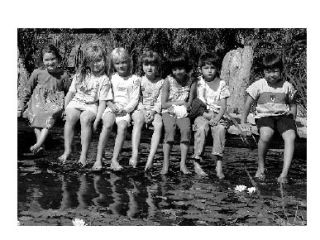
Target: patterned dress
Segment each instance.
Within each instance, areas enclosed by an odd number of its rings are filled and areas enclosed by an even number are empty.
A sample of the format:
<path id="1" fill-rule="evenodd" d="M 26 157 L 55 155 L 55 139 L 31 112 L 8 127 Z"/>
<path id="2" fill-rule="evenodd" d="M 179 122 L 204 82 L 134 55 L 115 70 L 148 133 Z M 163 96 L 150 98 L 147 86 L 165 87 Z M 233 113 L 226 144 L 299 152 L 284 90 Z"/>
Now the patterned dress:
<path id="1" fill-rule="evenodd" d="M 61 115 L 64 105 L 64 98 L 69 86 L 69 79 L 67 74 L 63 71 L 59 71 L 55 73 L 50 73 L 46 70 L 42 69 L 36 69 L 31 75 L 26 85 L 22 91 L 20 99 L 18 109 L 22 110 L 26 109 L 22 115 L 29 120 L 31 127 L 40 128 L 51 128 L 54 124 L 57 117 Z"/>

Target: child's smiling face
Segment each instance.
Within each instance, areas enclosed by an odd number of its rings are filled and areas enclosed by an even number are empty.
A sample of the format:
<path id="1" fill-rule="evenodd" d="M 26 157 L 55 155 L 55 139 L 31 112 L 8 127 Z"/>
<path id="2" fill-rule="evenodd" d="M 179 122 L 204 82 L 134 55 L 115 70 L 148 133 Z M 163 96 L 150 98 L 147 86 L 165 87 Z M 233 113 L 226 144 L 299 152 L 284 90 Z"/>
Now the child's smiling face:
<path id="1" fill-rule="evenodd" d="M 99 73 L 103 71 L 105 67 L 105 61 L 103 57 L 101 56 L 98 57 L 91 62 L 90 66 L 93 73 Z"/>
<path id="2" fill-rule="evenodd" d="M 278 68 L 273 68 L 269 69 L 265 69 L 264 72 L 264 76 L 266 80 L 269 84 L 275 84 L 281 80 L 281 70 Z"/>
<path id="3" fill-rule="evenodd" d="M 206 64 L 201 67 L 201 72 L 203 76 L 206 81 L 210 81 L 214 80 L 215 77 L 217 73 L 217 71 L 216 67 L 211 64 Z"/>
<path id="4" fill-rule="evenodd" d="M 43 57 L 43 61 L 44 65 L 49 72 L 55 71 L 58 66 L 58 60 L 56 56 L 55 55 L 55 54 L 48 52 L 49 53 L 44 53 Z"/>

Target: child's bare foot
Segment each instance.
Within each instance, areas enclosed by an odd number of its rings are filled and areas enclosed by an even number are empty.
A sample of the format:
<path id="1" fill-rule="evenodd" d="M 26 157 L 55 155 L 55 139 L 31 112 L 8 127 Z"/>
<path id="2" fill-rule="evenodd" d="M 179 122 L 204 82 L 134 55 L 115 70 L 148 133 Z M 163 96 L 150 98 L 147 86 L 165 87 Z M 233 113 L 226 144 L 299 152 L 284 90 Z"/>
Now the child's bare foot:
<path id="1" fill-rule="evenodd" d="M 37 154 L 41 152 L 42 150 L 43 152 L 43 147 L 41 145 L 35 144 L 34 145 L 30 147 L 30 151 L 34 154 Z"/>
<path id="2" fill-rule="evenodd" d="M 59 158 L 58 156 L 58 160 L 62 163 L 64 164 L 68 159 L 70 155 L 70 153 L 68 152 L 64 152 Z"/>
<path id="3" fill-rule="evenodd" d="M 287 184 L 288 182 L 288 181 L 287 177 L 283 176 L 280 175 L 277 180 L 279 182 L 277 183 Z"/>
<path id="4" fill-rule="evenodd" d="M 260 179 L 258 180 L 264 181 L 266 177 L 264 171 L 259 169 L 258 169 L 255 175 L 255 178 Z"/>
<path id="5" fill-rule="evenodd" d="M 146 171 L 152 168 L 152 163 L 153 165 L 152 160 L 150 160 L 148 159 L 146 164 L 145 167 L 144 171 Z"/>
<path id="6" fill-rule="evenodd" d="M 96 161 L 92 167 L 91 170 L 94 171 L 101 171 L 102 169 L 102 164 L 103 163 L 99 162 Z"/>
<path id="7" fill-rule="evenodd" d="M 180 164 L 180 171 L 184 174 L 191 174 L 191 173 L 187 168 L 185 164 Z"/>
<path id="8" fill-rule="evenodd" d="M 217 176 L 220 180 L 225 178 L 225 174 L 224 176 L 223 172 L 216 171 L 218 172 L 216 174 Z"/>
<path id="9" fill-rule="evenodd" d="M 123 168 L 116 160 L 112 160 L 111 163 L 110 168 L 114 171 L 119 171 L 123 169 Z"/>
<path id="10" fill-rule="evenodd" d="M 194 169 L 195 173 L 199 175 L 200 176 L 208 176 L 208 174 L 204 172 L 199 163 L 195 162 L 194 163 Z"/>
<path id="11" fill-rule="evenodd" d="M 160 173 L 162 175 L 166 175 L 168 172 L 168 166 L 164 165 L 163 166 L 163 167 Z"/>
<path id="12" fill-rule="evenodd" d="M 137 160 L 138 156 L 132 156 L 129 161 L 129 165 L 130 165 L 134 168 L 136 168 L 137 164 Z"/>
<path id="13" fill-rule="evenodd" d="M 80 156 L 79 161 L 78 159 L 78 163 L 81 167 L 85 167 L 86 165 L 86 157 Z"/>

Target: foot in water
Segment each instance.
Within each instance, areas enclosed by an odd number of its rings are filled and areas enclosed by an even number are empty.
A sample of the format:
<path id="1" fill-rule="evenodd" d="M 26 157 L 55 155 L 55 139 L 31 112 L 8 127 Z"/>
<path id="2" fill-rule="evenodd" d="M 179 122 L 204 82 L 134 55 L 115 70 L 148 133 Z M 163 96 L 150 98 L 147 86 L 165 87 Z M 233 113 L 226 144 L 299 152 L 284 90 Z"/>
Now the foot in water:
<path id="1" fill-rule="evenodd" d="M 277 182 L 279 183 L 286 184 L 288 183 L 288 180 L 286 176 L 282 176 L 281 175 L 277 178 Z"/>
<path id="2" fill-rule="evenodd" d="M 63 164 L 65 164 L 68 159 L 70 155 L 70 153 L 66 152 L 64 152 L 59 158 L 58 156 L 58 160 Z"/>
<path id="3" fill-rule="evenodd" d="M 137 162 L 138 156 L 132 156 L 129 161 L 129 165 L 130 165 L 134 168 L 136 168 L 137 164 Z"/>
<path id="4" fill-rule="evenodd" d="M 92 171 L 96 171 L 97 172 L 102 170 L 102 163 L 100 162 L 95 162 L 91 169 Z"/>
<path id="5" fill-rule="evenodd" d="M 186 174 L 191 174 L 191 173 L 187 168 L 185 164 L 180 164 L 180 170 L 182 173 L 188 175 Z"/>
<path id="6" fill-rule="evenodd" d="M 194 169 L 195 173 L 199 175 L 200 176 L 208 176 L 208 174 L 204 172 L 199 163 L 195 162 L 194 163 Z"/>
<path id="7" fill-rule="evenodd" d="M 264 181 L 266 177 L 264 171 L 259 169 L 256 171 L 255 178 L 256 178 L 262 181 Z"/>
<path id="8" fill-rule="evenodd" d="M 117 162 L 119 161 L 113 160 L 111 162 L 110 168 L 114 171 L 119 171 L 123 169 L 123 167 Z"/>

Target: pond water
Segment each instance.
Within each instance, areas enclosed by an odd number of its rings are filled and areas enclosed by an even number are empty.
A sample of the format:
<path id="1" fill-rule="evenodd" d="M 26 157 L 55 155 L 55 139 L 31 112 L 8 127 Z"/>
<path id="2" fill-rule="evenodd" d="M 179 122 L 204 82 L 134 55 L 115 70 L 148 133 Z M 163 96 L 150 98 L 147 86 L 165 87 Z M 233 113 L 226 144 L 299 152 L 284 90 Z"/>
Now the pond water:
<path id="1" fill-rule="evenodd" d="M 274 149 L 269 152 L 266 165 L 267 169 L 267 179 L 262 182 L 253 178 L 256 168 L 257 149 L 251 150 L 246 148 L 226 147 L 224 161 L 224 171 L 226 178 L 220 181 L 215 175 L 215 163 L 206 157 L 203 165 L 205 170 L 210 176 L 202 178 L 194 174 L 186 176 L 179 172 L 179 146 L 174 146 L 171 156 L 170 169 L 168 176 L 163 176 L 159 174 L 162 164 L 162 145 L 159 146 L 152 171 L 144 173 L 143 169 L 149 150 L 150 137 L 143 135 L 140 147 L 140 162 L 136 170 L 128 166 L 128 161 L 131 153 L 130 140 L 126 141 L 119 162 L 124 166 L 124 170 L 120 172 L 113 172 L 108 167 L 114 141 L 112 136 L 106 148 L 105 170 L 100 173 L 89 172 L 94 160 L 98 137 L 94 135 L 90 149 L 88 167 L 81 169 L 77 167 L 76 163 L 81 147 L 79 136 L 74 139 L 74 153 L 70 161 L 65 165 L 59 164 L 56 159 L 63 151 L 62 126 L 54 128 L 46 146 L 47 154 L 38 158 L 28 158 L 23 155 L 34 140 L 32 131 L 26 126 L 25 122 L 18 121 L 18 219 L 21 225 L 72 225 L 72 220 L 76 218 L 82 219 L 88 225 L 165 225 L 170 226 L 185 225 L 192 226 L 199 225 L 220 226 L 229 225 L 233 226 L 244 225 L 307 225 L 306 182 L 306 160 L 295 156 L 289 174 L 289 185 L 278 185 L 276 179 L 282 169 L 282 150 Z M 244 185 L 248 187 L 256 187 L 257 191 L 251 194 L 246 191 L 240 192 L 235 191 L 236 185 Z M 193 171 L 191 160 L 188 164 L 189 169 Z M 205 151 L 210 153 L 210 146 Z"/>

